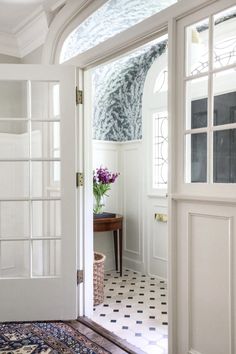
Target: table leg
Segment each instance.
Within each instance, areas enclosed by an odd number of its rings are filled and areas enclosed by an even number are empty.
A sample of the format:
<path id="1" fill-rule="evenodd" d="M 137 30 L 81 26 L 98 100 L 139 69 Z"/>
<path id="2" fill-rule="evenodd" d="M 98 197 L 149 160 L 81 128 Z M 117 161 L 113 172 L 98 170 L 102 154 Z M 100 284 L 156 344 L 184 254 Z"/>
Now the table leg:
<path id="1" fill-rule="evenodd" d="M 122 229 L 123 228 L 119 229 L 119 251 L 120 267 L 120 276 L 122 276 L 122 257 L 123 241 L 123 236 Z"/>
<path id="2" fill-rule="evenodd" d="M 118 239 L 117 241 L 117 230 L 115 230 L 113 231 L 114 241 L 114 247 L 115 259 L 115 263 L 116 269 L 118 272 L 118 249 L 117 245 L 118 247 L 117 243 Z"/>

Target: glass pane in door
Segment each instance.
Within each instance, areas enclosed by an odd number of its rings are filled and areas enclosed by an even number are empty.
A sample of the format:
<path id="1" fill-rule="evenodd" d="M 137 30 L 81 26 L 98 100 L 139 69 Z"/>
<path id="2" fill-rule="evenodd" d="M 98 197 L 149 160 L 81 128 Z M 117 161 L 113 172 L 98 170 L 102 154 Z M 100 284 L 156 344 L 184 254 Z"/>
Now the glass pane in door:
<path id="1" fill-rule="evenodd" d="M 60 87 L 58 82 L 47 82 L 35 81 L 31 83 L 31 92 L 32 112 L 31 112 L 33 120 L 56 120 L 60 119 L 60 106 L 59 102 L 60 98 Z"/>
<path id="2" fill-rule="evenodd" d="M 31 148 L 32 158 L 49 159 L 54 157 L 55 146 L 58 152 L 57 157 L 60 158 L 60 122 L 32 122 L 32 127 Z"/>
<path id="3" fill-rule="evenodd" d="M 186 75 L 189 76 L 196 75 L 208 71 L 209 65 L 209 18 L 202 21 L 187 27 L 186 32 Z"/>
<path id="4" fill-rule="evenodd" d="M 236 52 L 235 48 L 236 44 L 236 34 L 235 30 L 236 26 L 236 5 L 214 16 L 214 46 L 213 50 L 214 56 L 214 67 L 219 68 L 236 63 Z"/>
<path id="5" fill-rule="evenodd" d="M 50 200 L 48 201 L 32 201 L 32 237 L 40 237 L 42 238 L 47 237 L 61 237 L 61 200 Z"/>
<path id="6" fill-rule="evenodd" d="M 214 74 L 213 80 L 214 86 L 214 92 L 213 90 L 214 98 L 214 125 L 221 125 L 233 123 L 236 123 L 236 75 L 235 68 L 231 70 L 226 70 L 219 73 Z"/>
<path id="7" fill-rule="evenodd" d="M 61 252 L 61 240 L 36 240 L 38 241 L 33 241 L 32 246 L 32 255 L 33 259 L 32 276 L 57 276 L 60 274 Z"/>
<path id="8" fill-rule="evenodd" d="M 1 82 L 0 84 L 0 92 L 4 91 L 3 96 L 7 100 L 1 107 L 1 96 L 0 99 L 0 278 L 22 277 L 27 278 L 49 276 L 58 276 L 60 272 L 61 232 L 60 169 L 60 152 L 61 148 L 60 135 L 60 127 L 59 82 L 30 81 L 26 82 Z M 17 100 L 12 99 L 12 94 Z"/>
<path id="9" fill-rule="evenodd" d="M 213 175 L 214 183 L 236 183 L 236 129 L 226 130 L 218 131 L 214 132 L 214 146 Z"/>
<path id="10" fill-rule="evenodd" d="M 207 133 L 200 133 L 196 134 L 188 134 L 186 137 L 186 183 L 203 183 L 207 181 Z"/>
<path id="11" fill-rule="evenodd" d="M 186 129 L 193 129 L 202 128 L 207 126 L 208 118 L 208 77 L 201 77 L 201 78 L 189 81 L 186 84 Z"/>
<path id="12" fill-rule="evenodd" d="M 23 118 L 27 118 L 27 81 L 0 81 L 0 118 L 9 118 L 14 119 Z"/>
<path id="13" fill-rule="evenodd" d="M 29 277 L 30 273 L 30 252 L 29 241 L 0 241 L 0 278 L 25 277 Z"/>
<path id="14" fill-rule="evenodd" d="M 30 205 L 28 201 L 0 201 L 0 238 L 29 238 L 30 232 L 30 225 L 29 221 Z"/>

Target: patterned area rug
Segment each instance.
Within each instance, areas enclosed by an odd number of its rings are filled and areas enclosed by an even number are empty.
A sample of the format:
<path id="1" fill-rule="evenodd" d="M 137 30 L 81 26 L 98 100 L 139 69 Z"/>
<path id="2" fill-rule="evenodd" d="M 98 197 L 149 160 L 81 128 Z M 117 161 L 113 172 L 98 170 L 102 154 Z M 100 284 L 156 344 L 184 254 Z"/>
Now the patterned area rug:
<path id="1" fill-rule="evenodd" d="M 61 322 L 35 322 L 33 323 L 0 323 L 0 354 L 53 354 L 62 353 L 67 354 L 72 353 L 95 354 L 112 354 L 101 347 L 73 328 L 66 324 Z"/>

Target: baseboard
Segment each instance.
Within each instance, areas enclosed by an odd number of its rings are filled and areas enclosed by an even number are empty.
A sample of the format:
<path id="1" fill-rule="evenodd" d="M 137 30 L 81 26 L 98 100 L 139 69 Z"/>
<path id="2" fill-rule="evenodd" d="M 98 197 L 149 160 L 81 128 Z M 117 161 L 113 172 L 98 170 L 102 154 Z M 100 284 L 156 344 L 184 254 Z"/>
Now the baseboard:
<path id="1" fill-rule="evenodd" d="M 123 257 L 123 267 L 134 271 L 142 273 L 146 273 L 145 267 L 144 263 L 139 261 L 135 260 L 125 257 Z"/>

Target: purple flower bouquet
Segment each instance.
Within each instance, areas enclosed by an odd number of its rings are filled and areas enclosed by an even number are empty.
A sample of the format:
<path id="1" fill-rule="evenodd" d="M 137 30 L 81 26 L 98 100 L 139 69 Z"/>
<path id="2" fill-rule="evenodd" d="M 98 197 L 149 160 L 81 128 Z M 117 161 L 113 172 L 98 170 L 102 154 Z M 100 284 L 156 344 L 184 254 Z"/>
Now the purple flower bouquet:
<path id="1" fill-rule="evenodd" d="M 101 168 L 97 168 L 93 175 L 93 192 L 95 200 L 95 204 L 93 210 L 94 214 L 98 214 L 102 213 L 102 209 L 104 205 L 102 201 L 104 196 L 108 196 L 107 193 L 111 188 L 111 184 L 115 182 L 115 181 L 119 175 L 119 173 L 110 173 L 106 167 L 105 168 L 99 167 Z"/>

